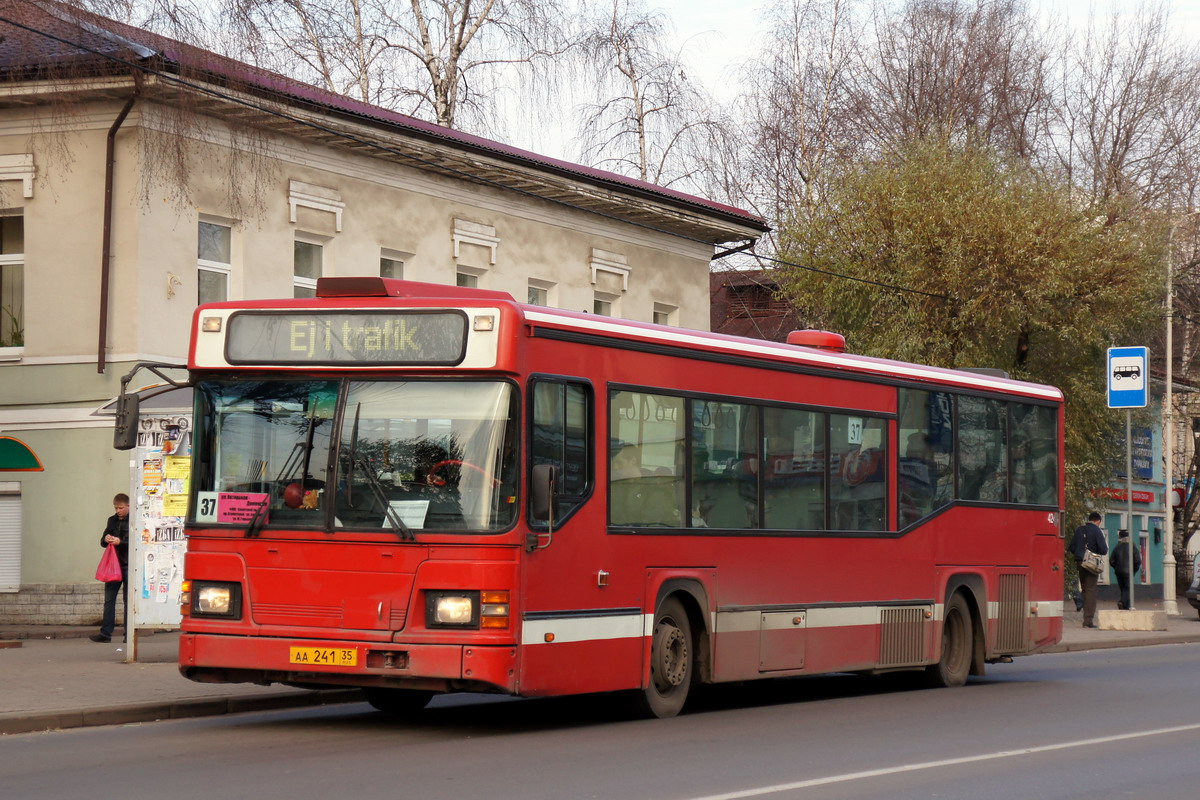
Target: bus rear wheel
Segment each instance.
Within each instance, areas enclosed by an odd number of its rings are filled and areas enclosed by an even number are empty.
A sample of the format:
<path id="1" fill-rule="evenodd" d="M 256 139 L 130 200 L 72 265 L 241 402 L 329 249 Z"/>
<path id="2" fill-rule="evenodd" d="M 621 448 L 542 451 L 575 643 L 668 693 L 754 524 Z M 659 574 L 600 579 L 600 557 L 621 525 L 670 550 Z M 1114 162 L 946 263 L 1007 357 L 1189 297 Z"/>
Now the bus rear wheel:
<path id="1" fill-rule="evenodd" d="M 429 703 L 433 696 L 433 692 L 421 690 L 395 689 L 373 687 L 363 688 L 363 693 L 367 702 L 373 707 L 379 711 L 392 716 L 406 716 L 421 710 Z"/>
<path id="2" fill-rule="evenodd" d="M 965 684 L 970 671 L 973 648 L 973 635 L 971 615 L 966 602 L 961 594 L 956 593 L 946 606 L 943 619 L 940 661 L 926 668 L 926 680 L 929 685 L 936 687 L 957 687 Z"/>
<path id="3" fill-rule="evenodd" d="M 687 698 L 693 678 L 693 663 L 694 659 L 693 642 L 689 621 L 683 605 L 675 598 L 667 598 L 656 612 L 651 647 L 650 676 L 649 685 L 639 694 L 640 709 L 645 715 L 662 718 L 675 716 L 681 711 Z"/>

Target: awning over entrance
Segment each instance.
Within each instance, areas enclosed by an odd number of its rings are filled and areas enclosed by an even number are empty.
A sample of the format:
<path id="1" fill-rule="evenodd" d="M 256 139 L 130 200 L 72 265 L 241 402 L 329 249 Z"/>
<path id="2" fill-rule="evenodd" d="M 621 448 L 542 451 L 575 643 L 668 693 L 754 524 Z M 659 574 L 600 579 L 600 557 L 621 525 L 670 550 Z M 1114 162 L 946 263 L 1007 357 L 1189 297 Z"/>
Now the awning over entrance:
<path id="1" fill-rule="evenodd" d="M 6 436 L 0 436 L 0 471 L 43 471 L 44 467 L 37 456 L 30 447 L 23 442 L 15 438 Z"/>

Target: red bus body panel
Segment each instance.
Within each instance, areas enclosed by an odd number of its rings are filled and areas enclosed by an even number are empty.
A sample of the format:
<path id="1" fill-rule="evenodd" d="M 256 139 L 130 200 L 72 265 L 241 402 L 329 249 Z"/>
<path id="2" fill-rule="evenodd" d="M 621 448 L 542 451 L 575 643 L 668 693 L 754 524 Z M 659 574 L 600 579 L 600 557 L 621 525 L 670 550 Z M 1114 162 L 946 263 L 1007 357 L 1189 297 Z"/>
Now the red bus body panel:
<path id="1" fill-rule="evenodd" d="M 306 301 L 214 304 L 196 310 L 197 325 L 207 310 L 237 308 L 466 307 L 472 304 L 502 308 L 495 368 L 480 374 L 514 379 L 524 391 L 532 374 L 561 375 L 588 382 L 594 391 L 592 448 L 595 480 L 590 496 L 554 534 L 549 547 L 528 551 L 525 513 L 511 532 L 467 536 L 421 532 L 414 543 L 383 533 L 264 531 L 252 539 L 237 530 L 190 527 L 186 579 L 238 582 L 244 590 L 242 618 L 230 621 L 184 617 L 180 669 L 195 680 L 262 680 L 314 686 L 351 685 L 494 691 L 533 696 L 634 689 L 647 686 L 653 614 L 666 593 L 686 598 L 704 680 L 716 682 L 838 671 L 913 668 L 939 660 L 941 614 L 952 593 L 962 592 L 984 629 L 984 657 L 1029 653 L 1061 638 L 1063 547 L 1058 509 L 954 503 L 905 531 L 897 532 L 897 469 L 888 470 L 888 532 L 849 535 L 818 532 L 726 532 L 609 528 L 606 491 L 609 436 L 606 400 L 610 385 L 889 415 L 887 452 L 895 465 L 897 385 L 919 385 L 1057 405 L 1061 454 L 1061 394 L 1047 387 L 862 357 L 527 307 L 485 296 L 473 299 L 442 286 L 444 296 L 393 298 L 340 297 Z M 500 590 L 510 592 L 509 628 L 450 631 L 425 627 L 424 592 L 434 590 Z M 288 662 L 293 646 L 355 652 L 355 667 L 300 666 Z M 455 370 L 376 370 L 368 376 L 383 379 L 400 372 L 444 378 Z M 193 373 L 237 375 L 198 363 L 193 340 Z M 1058 462 L 1058 508 L 1063 504 L 1061 456 Z M 328 369 L 308 374 L 339 376 L 345 371 Z M 295 371 L 272 366 L 257 373 Z"/>

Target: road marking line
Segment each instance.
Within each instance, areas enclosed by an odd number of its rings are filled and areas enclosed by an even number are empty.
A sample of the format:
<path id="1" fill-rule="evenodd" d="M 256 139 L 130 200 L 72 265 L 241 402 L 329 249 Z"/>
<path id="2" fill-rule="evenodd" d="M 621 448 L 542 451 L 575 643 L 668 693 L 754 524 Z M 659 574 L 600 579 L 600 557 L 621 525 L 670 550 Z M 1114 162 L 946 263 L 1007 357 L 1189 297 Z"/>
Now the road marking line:
<path id="1" fill-rule="evenodd" d="M 1089 746 L 1155 736 L 1200 730 L 1200 723 L 1047 745 L 1016 750 L 1012 750 L 870 770 L 750 789 L 721 794 L 691 798 L 691 800 L 736 800 L 773 794 L 781 792 L 889 775 L 1006 758 Z"/>

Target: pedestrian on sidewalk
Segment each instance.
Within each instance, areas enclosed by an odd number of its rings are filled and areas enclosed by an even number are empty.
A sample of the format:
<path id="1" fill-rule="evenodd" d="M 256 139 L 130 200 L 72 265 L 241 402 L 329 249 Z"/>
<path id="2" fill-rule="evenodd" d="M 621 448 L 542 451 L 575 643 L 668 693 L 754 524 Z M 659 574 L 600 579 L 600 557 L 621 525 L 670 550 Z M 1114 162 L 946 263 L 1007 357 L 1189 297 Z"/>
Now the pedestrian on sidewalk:
<path id="1" fill-rule="evenodd" d="M 105 591 L 102 623 L 99 632 L 89 637 L 92 641 L 105 643 L 110 641 L 115 628 L 117 594 L 121 591 L 126 615 L 128 610 L 127 597 L 129 514 L 129 496 L 124 493 L 117 493 L 113 499 L 114 514 L 109 517 L 100 541 L 101 548 L 113 545 L 120 565 L 122 577 L 119 581 L 105 581 Z"/>
<path id="2" fill-rule="evenodd" d="M 1102 556 L 1109 552 L 1105 534 L 1098 524 L 1101 519 L 1100 513 L 1093 512 L 1088 515 L 1088 521 L 1074 532 L 1070 548 L 1076 562 L 1083 598 L 1083 628 L 1097 628 L 1094 620 L 1096 611 L 1098 574 L 1089 571 L 1082 567 L 1086 551 L 1090 551 Z"/>
<path id="3" fill-rule="evenodd" d="M 1110 564 L 1115 572 L 1120 591 L 1120 599 L 1118 603 L 1118 609 L 1130 609 L 1130 585 L 1131 581 L 1130 560 L 1132 555 L 1132 573 L 1136 575 L 1142 564 L 1139 548 L 1132 547 L 1128 530 L 1122 529 L 1118 533 L 1118 540 L 1110 556 Z"/>

